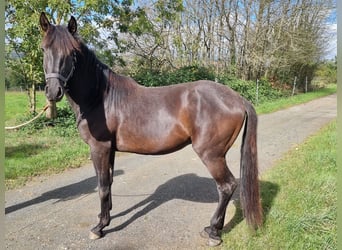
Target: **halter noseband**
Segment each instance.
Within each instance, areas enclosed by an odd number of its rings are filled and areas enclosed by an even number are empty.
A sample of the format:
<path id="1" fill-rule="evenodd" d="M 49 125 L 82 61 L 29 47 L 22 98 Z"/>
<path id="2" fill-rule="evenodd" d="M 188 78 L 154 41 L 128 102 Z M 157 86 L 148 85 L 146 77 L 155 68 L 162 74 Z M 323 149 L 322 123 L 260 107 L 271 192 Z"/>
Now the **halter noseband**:
<path id="1" fill-rule="evenodd" d="M 73 52 L 73 56 L 72 67 L 70 72 L 67 77 L 65 77 L 59 73 L 47 73 L 47 75 L 44 68 L 45 75 L 45 79 L 47 80 L 51 78 L 55 78 L 59 79 L 64 83 L 63 86 L 63 87 L 67 87 L 67 83 L 68 81 L 72 76 L 74 72 L 75 68 L 75 64 L 77 60 L 76 56 L 76 52 L 74 50 Z"/>

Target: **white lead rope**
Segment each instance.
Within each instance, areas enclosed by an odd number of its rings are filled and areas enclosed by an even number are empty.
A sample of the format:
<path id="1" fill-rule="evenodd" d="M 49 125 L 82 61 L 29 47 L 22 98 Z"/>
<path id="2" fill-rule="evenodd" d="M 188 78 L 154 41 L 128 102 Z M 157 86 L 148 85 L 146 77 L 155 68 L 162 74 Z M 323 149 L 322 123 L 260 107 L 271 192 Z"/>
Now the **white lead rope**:
<path id="1" fill-rule="evenodd" d="M 41 112 L 36 115 L 35 117 L 28 121 L 22 124 L 15 126 L 13 126 L 5 127 L 5 130 L 10 130 L 17 129 L 26 125 L 34 121 L 35 120 L 45 112 L 49 106 L 50 105 L 46 105 Z"/>

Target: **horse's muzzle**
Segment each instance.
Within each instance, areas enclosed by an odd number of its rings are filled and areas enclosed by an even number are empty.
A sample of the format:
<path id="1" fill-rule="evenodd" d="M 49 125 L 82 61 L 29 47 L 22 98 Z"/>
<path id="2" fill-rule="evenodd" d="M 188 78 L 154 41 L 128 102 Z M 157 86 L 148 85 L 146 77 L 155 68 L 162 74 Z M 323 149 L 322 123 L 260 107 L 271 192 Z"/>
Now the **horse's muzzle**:
<path id="1" fill-rule="evenodd" d="M 45 92 L 46 98 L 50 101 L 54 101 L 58 102 L 63 98 L 64 94 L 64 90 L 60 83 L 58 79 L 49 79 L 45 87 Z"/>

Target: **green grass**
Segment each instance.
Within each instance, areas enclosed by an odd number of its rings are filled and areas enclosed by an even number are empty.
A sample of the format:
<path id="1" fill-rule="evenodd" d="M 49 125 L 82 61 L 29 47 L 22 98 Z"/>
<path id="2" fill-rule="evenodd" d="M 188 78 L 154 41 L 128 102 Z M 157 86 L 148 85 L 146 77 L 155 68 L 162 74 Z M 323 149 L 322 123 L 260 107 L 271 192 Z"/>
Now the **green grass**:
<path id="1" fill-rule="evenodd" d="M 5 180 L 6 188 L 8 189 L 20 186 L 32 177 L 38 175 L 59 172 L 72 167 L 77 167 L 88 162 L 89 151 L 88 147 L 80 138 L 76 129 L 76 125 L 70 124 L 70 120 L 64 121 L 69 123 L 68 128 L 52 127 L 45 123 L 42 129 L 37 130 L 33 127 L 41 127 L 42 120 L 38 119 L 32 127 L 28 126 L 18 130 L 5 132 Z M 11 126 L 16 125 L 28 120 L 29 111 L 27 94 L 18 92 L 6 92 L 5 99 L 5 126 Z M 330 94 L 336 92 L 336 85 L 326 89 L 322 89 L 311 93 L 299 95 L 286 100 L 282 99 L 271 103 L 262 104 L 256 108 L 260 114 L 267 108 L 267 112 L 292 105 L 308 101 L 321 96 Z M 43 92 L 37 92 L 37 111 L 39 112 L 46 102 Z M 67 105 L 65 97 L 57 106 L 61 108 Z"/>
<path id="2" fill-rule="evenodd" d="M 274 249 L 289 249 L 293 250 L 312 249 L 337 249 L 337 192 L 336 188 L 337 180 L 336 149 L 336 120 L 321 130 L 318 134 L 310 138 L 303 144 L 294 149 L 290 152 L 270 170 L 261 177 L 261 193 L 265 219 L 264 226 L 255 233 L 251 233 L 242 219 L 241 211 L 237 210 L 234 221 L 230 223 L 234 226 L 225 230 L 223 234 L 224 244 L 220 249 L 249 249 L 253 250 Z"/>
<path id="3" fill-rule="evenodd" d="M 39 135 L 34 133 L 30 135 L 24 132 L 6 132 L 5 137 L 5 183 L 7 189 L 13 188 L 22 185 L 33 176 L 37 176 L 43 174 L 47 174 L 60 172 L 68 168 L 78 167 L 88 162 L 89 150 L 87 145 L 76 135 L 70 137 L 66 137 L 55 134 L 50 127 L 39 131 Z"/>
<path id="4" fill-rule="evenodd" d="M 305 94 L 300 94 L 292 96 L 293 97 L 280 98 L 276 100 L 268 101 L 262 103 L 256 106 L 256 110 L 258 114 L 264 114 L 273 112 L 279 110 L 291 107 L 292 106 L 311 101 L 312 100 L 329 95 L 336 93 L 337 89 L 337 85 L 335 84 L 331 84 L 326 87 L 312 92 L 309 92 Z"/>
<path id="5" fill-rule="evenodd" d="M 12 126 L 17 125 L 18 120 L 22 117 L 29 115 L 30 111 L 29 110 L 29 99 L 27 93 L 23 92 L 6 92 L 5 97 L 5 125 L 8 126 Z M 43 92 L 37 92 L 36 97 L 37 98 L 36 111 L 38 112 L 45 106 L 46 102 L 46 100 Z"/>
<path id="6" fill-rule="evenodd" d="M 18 130 L 5 130 L 5 184 L 7 189 L 14 188 L 25 184 L 32 177 L 40 175 L 60 172 L 68 168 L 78 167 L 89 162 L 89 148 L 80 138 L 77 131 L 76 126 L 61 128 L 57 126 L 50 126 L 43 118 L 36 120 L 35 125 L 29 125 Z M 28 120 L 29 114 L 28 99 L 26 93 L 12 92 L 7 92 L 5 98 L 6 122 L 6 126 L 16 125 Z M 37 96 L 37 112 L 46 104 L 44 93 L 38 91 Z M 61 108 L 67 104 L 64 98 L 57 106 Z M 41 127 L 37 130 L 33 127 Z"/>

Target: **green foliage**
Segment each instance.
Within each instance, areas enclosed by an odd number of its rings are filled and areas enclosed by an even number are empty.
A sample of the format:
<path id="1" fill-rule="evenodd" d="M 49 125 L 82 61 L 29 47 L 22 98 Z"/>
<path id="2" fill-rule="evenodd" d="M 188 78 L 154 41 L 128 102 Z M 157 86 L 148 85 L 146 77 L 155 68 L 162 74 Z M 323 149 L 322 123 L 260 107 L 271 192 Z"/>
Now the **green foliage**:
<path id="1" fill-rule="evenodd" d="M 53 128 L 50 132 L 51 136 L 57 136 L 64 137 L 77 136 L 78 132 L 76 127 L 75 116 L 71 109 L 67 104 L 62 106 L 58 107 L 58 113 L 57 118 L 53 119 L 47 119 L 44 115 L 39 117 L 35 122 L 29 124 L 20 129 L 24 131 L 28 134 L 32 134 L 39 133 L 39 131 L 43 130 L 50 127 Z M 26 116 L 22 116 L 19 120 L 18 118 L 19 123 L 24 122 L 33 118 L 34 114 L 29 114 Z"/>
<path id="2" fill-rule="evenodd" d="M 78 136 L 78 132 L 76 124 L 76 120 L 75 115 L 69 106 L 63 106 L 58 108 L 58 114 L 57 118 L 53 120 L 53 126 L 56 128 L 53 130 L 55 134 L 61 136 L 61 137 Z"/>
<path id="3" fill-rule="evenodd" d="M 183 4 L 183 0 L 158 0 L 155 5 L 155 7 L 159 14 L 157 20 L 164 23 L 164 25 L 168 24 L 172 24 L 175 20 L 179 19 L 179 16 L 180 12 L 184 10 Z"/>
<path id="4" fill-rule="evenodd" d="M 116 65 L 125 66 L 124 52 L 129 51 L 135 54 L 134 63 L 129 67 L 138 67 L 142 64 L 148 67 L 151 72 L 149 76 L 138 76 L 138 78 L 147 78 L 152 81 L 148 86 L 166 85 L 165 80 L 153 82 L 154 76 L 160 69 L 169 67 L 172 63 L 175 68 L 185 64 L 187 55 L 200 55 L 199 50 L 207 41 L 202 36 L 209 38 L 215 42 L 219 33 L 210 20 L 214 20 L 224 26 L 224 11 L 220 15 L 221 8 L 227 8 L 231 11 L 232 6 L 219 6 L 217 2 L 210 8 L 217 8 L 217 12 L 212 12 L 213 17 L 206 20 L 205 2 L 191 6 L 186 6 L 182 0 L 157 0 L 152 3 L 143 1 L 135 4 L 133 0 L 116 1 L 92 0 L 85 1 L 81 0 L 69 1 L 47 0 L 41 1 L 29 0 L 25 1 L 10 0 L 6 1 L 6 69 L 6 85 L 11 86 L 15 85 L 27 88 L 44 82 L 42 67 L 42 55 L 40 49 L 41 34 L 39 26 L 39 16 L 42 11 L 46 11 L 53 24 L 66 24 L 72 12 L 79 24 L 79 34 L 96 52 L 100 59 L 112 67 Z M 307 24 L 305 19 L 292 20 L 290 15 L 287 25 L 297 24 L 296 32 L 287 34 L 285 38 L 291 38 L 291 43 L 286 42 L 286 39 L 275 39 L 279 42 L 285 41 L 285 45 L 275 50 L 272 60 L 282 62 L 277 66 L 269 65 L 271 69 L 267 76 L 275 77 L 277 81 L 288 84 L 293 82 L 294 76 L 298 77 L 298 86 L 303 86 L 307 77 L 310 84 L 316 65 L 316 60 L 307 60 L 308 55 L 316 55 L 315 50 L 308 45 L 315 36 L 309 37 L 313 31 L 316 35 L 317 30 L 303 28 Z M 245 75 L 245 79 L 252 79 L 264 71 L 253 60 L 239 68 L 235 63 L 236 58 L 231 58 L 233 63 L 227 62 L 232 73 L 236 75 Z M 191 29 L 192 16 L 197 13 L 201 15 L 192 20 L 202 26 L 213 25 L 210 29 L 202 28 L 197 32 L 191 32 L 186 29 L 181 32 L 183 26 Z M 316 75 L 318 79 L 324 73 L 324 79 L 331 78 L 327 81 L 336 82 L 335 70 L 328 67 Z M 204 65 L 212 65 L 217 62 L 215 56 L 201 54 L 205 57 L 210 56 Z M 260 13 L 267 10 L 266 6 L 284 7 L 275 3 L 271 2 L 259 7 Z M 270 29 L 259 29 L 262 31 L 276 29 L 277 33 L 282 31 L 278 29 L 286 28 L 275 23 Z M 177 53 L 172 52 L 173 56 L 167 55 L 171 47 L 177 48 Z M 223 53 L 226 46 L 219 41 L 218 46 L 224 46 L 218 50 Z M 310 12 L 310 4 L 303 9 L 303 13 Z M 262 53 L 269 50 L 261 48 L 255 52 Z M 195 59 L 187 65 L 192 68 L 191 63 L 203 61 Z M 252 94 L 245 90 L 242 92 L 251 98 Z M 232 27 L 231 34 L 226 36 L 233 35 L 237 27 Z M 241 8 L 248 7 L 243 4 L 235 7 Z M 270 56 L 267 54 L 261 54 L 261 58 Z M 184 81 L 181 75 L 177 81 Z M 303 26 L 299 25 L 298 21 L 303 22 Z M 240 89 L 245 88 L 236 83 Z M 243 67 L 251 67 L 245 71 Z M 249 70 L 252 74 L 246 75 Z M 151 44 L 144 42 L 149 40 Z M 239 57 L 239 51 L 235 54 Z M 166 82 L 170 81 L 167 76 Z M 202 34 L 198 32 L 209 32 Z M 292 47 L 294 41 L 296 46 Z M 237 39 L 236 35 L 232 39 Z M 190 43 L 184 40 L 188 39 Z M 221 70 L 225 67 L 221 66 Z"/>
<path id="5" fill-rule="evenodd" d="M 272 101 L 282 97 L 287 96 L 288 92 L 272 87 L 271 83 L 265 79 L 259 80 L 258 85 L 258 96 L 257 93 L 257 83 L 252 81 L 246 81 L 235 78 L 228 75 L 221 75 L 218 80 L 220 82 L 228 86 L 239 93 L 247 99 L 255 104 L 259 104 L 268 101 Z"/>
<path id="6" fill-rule="evenodd" d="M 199 80 L 210 80 L 214 81 L 216 79 L 218 82 L 226 85 L 238 92 L 247 99 L 253 102 L 253 103 L 257 103 L 256 98 L 256 82 L 250 81 L 246 81 L 235 78 L 228 74 L 222 74 L 216 78 L 213 70 L 212 69 L 196 65 L 184 67 L 173 71 L 163 72 L 146 70 L 142 69 L 137 73 L 133 74 L 132 77 L 140 83 L 145 86 L 164 86 L 174 84 Z M 288 92 L 279 89 L 273 88 L 271 84 L 267 80 L 263 79 L 259 81 L 258 96 L 258 103 L 277 99 L 288 95 Z"/>
<path id="7" fill-rule="evenodd" d="M 36 134 L 49 128 L 51 128 L 50 133 L 52 135 L 56 135 L 62 137 L 77 136 L 78 134 L 75 120 L 75 116 L 65 98 L 57 105 L 58 113 L 57 118 L 53 120 L 47 119 L 44 114 L 37 119 L 33 122 L 19 129 L 24 133 L 29 134 Z M 29 108 L 27 104 L 27 99 L 24 93 L 20 92 L 7 92 L 5 99 L 5 114 L 6 126 L 12 126 L 24 123 L 31 119 L 37 115 L 29 112 Z M 46 101 L 45 96 L 43 92 L 37 92 L 37 103 L 40 111 L 45 105 Z"/>
<path id="8" fill-rule="evenodd" d="M 164 86 L 186 82 L 208 79 L 206 80 L 214 80 L 215 78 L 214 74 L 207 68 L 199 66 L 193 65 L 195 66 L 189 66 L 181 68 L 177 70 L 165 72 L 145 70 L 141 70 L 137 73 L 133 74 L 133 78 L 141 84 L 145 86 Z"/>
<path id="9" fill-rule="evenodd" d="M 328 84 L 335 83 L 336 85 L 337 81 L 337 61 L 325 61 L 318 66 L 316 71 L 315 72 L 315 77 L 313 83 L 313 84 L 321 86 L 324 86 Z"/>
<path id="10" fill-rule="evenodd" d="M 6 22 L 7 26 L 6 33 L 6 68 L 10 68 L 12 72 L 17 74 L 22 75 L 23 80 L 20 85 L 26 89 L 28 89 L 33 84 L 39 84 L 43 80 L 42 63 L 42 54 L 40 50 L 40 39 L 38 39 L 40 32 L 38 28 L 38 23 L 37 21 L 39 16 L 37 10 L 39 5 L 37 1 L 8 1 L 6 7 Z"/>
<path id="11" fill-rule="evenodd" d="M 120 25 L 129 25 L 134 18 L 134 11 L 129 8 L 134 1 L 116 1 L 92 0 L 86 1 L 82 0 L 70 1 L 49 0 L 41 1 L 29 0 L 25 1 L 9 0 L 6 3 L 5 16 L 6 47 L 6 85 L 11 87 L 16 86 L 21 86 L 25 90 L 30 88 L 34 85 L 44 83 L 41 46 L 42 33 L 39 26 L 39 17 L 41 12 L 45 11 L 52 24 L 62 24 L 66 25 L 72 13 L 76 18 L 80 27 L 78 31 L 80 35 L 91 47 L 95 48 L 103 61 L 111 65 L 119 61 L 122 65 L 122 60 L 118 57 L 118 53 L 122 52 L 124 47 L 118 39 L 118 33 L 113 31 Z M 109 30 L 113 30 L 108 37 L 101 36 L 99 27 Z M 127 23 L 122 24 L 116 21 L 121 18 L 123 20 L 128 19 Z M 114 46 L 109 46 L 108 41 L 114 41 Z M 22 79 L 15 79 L 19 75 Z"/>

